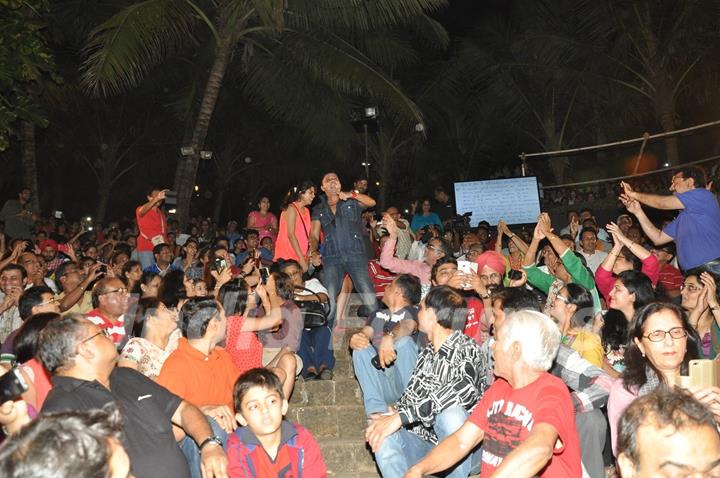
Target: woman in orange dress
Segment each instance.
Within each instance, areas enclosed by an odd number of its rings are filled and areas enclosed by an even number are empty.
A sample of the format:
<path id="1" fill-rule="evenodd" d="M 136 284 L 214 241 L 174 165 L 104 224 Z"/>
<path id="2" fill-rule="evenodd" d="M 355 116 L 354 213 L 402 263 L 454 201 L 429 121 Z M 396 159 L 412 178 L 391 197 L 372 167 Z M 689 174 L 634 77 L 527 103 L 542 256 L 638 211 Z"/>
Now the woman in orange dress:
<path id="1" fill-rule="evenodd" d="M 315 197 L 316 186 L 310 181 L 306 180 L 289 191 L 284 199 L 279 224 L 279 229 L 273 261 L 293 259 L 301 265 L 303 272 L 308 270 L 308 259 L 309 237 L 311 225 L 311 217 L 309 208 Z"/>

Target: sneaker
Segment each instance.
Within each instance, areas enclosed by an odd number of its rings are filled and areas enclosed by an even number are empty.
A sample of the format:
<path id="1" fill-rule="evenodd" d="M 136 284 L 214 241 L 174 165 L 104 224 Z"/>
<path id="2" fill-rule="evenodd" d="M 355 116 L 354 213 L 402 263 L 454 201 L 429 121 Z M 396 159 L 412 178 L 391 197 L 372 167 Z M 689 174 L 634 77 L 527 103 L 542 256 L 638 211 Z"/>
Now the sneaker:
<path id="1" fill-rule="evenodd" d="M 333 371 L 329 369 L 326 368 L 321 371 L 319 375 L 319 379 L 324 380 L 332 380 L 333 378 Z"/>

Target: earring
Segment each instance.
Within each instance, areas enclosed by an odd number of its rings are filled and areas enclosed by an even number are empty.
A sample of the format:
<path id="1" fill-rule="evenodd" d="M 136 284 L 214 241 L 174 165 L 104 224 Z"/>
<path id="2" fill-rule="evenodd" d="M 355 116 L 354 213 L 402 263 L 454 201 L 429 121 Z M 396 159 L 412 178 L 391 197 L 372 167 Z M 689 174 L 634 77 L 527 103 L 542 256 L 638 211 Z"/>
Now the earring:
<path id="1" fill-rule="evenodd" d="M 643 352 L 641 352 L 642 357 L 645 358 L 646 356 L 647 355 Z"/>

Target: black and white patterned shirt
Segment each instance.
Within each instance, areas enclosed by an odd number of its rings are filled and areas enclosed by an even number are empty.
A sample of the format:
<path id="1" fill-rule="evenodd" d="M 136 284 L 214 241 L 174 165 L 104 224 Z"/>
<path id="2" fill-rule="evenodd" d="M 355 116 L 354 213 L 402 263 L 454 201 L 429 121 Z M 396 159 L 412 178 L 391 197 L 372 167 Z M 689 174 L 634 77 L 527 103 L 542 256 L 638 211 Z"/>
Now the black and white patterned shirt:
<path id="1" fill-rule="evenodd" d="M 415 369 L 405 390 L 396 405 L 403 424 L 410 431 L 436 445 L 438 440 L 433 428 L 435 417 L 441 412 L 454 406 L 461 406 L 469 412 L 478 402 L 487 387 L 488 358 L 475 341 L 460 331 L 454 331 L 445 341 L 436 354 L 431 343 L 420 352 Z"/>

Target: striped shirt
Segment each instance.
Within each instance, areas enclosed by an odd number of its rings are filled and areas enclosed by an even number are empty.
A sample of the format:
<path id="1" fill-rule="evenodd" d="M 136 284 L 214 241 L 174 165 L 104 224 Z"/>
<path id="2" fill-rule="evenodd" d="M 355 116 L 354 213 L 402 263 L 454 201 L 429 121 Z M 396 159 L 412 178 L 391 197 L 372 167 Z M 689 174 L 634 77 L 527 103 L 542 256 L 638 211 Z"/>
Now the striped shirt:
<path id="1" fill-rule="evenodd" d="M 124 315 L 121 315 L 115 322 L 103 315 L 99 309 L 94 309 L 87 313 L 87 319 L 98 326 L 102 329 L 107 329 L 114 343 L 118 346 L 123 344 L 126 334 L 124 323 Z"/>

